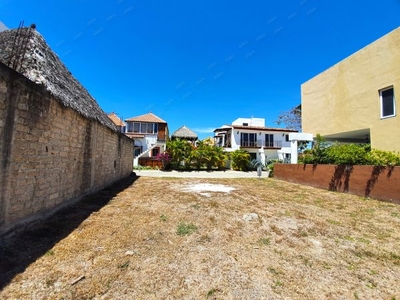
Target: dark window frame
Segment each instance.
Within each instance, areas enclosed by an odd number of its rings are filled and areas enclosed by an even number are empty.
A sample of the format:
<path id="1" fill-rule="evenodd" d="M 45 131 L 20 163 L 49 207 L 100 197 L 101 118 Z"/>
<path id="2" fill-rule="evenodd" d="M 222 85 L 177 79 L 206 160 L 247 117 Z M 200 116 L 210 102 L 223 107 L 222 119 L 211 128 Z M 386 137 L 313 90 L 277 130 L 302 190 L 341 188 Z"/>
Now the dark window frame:
<path id="1" fill-rule="evenodd" d="M 396 116 L 396 109 L 394 93 L 394 88 L 393 86 L 389 86 L 389 87 L 382 89 L 379 91 L 380 105 L 380 114 L 381 119 L 391 118 Z"/>

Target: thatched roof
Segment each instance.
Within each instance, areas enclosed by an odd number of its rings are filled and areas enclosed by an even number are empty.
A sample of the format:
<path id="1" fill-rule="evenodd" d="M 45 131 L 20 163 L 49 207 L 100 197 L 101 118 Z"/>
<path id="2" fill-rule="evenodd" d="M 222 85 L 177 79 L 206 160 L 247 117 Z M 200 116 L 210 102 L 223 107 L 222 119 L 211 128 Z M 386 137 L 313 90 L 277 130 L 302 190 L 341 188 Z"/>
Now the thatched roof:
<path id="1" fill-rule="evenodd" d="M 104 111 L 100 107 L 96 101 L 71 73 L 47 44 L 42 36 L 32 27 L 7 30 L 0 32 L 0 61 L 6 65 L 14 69 L 37 84 L 43 85 L 44 88 L 52 94 L 66 107 L 70 107 L 86 117 L 90 119 L 96 120 L 117 132 L 117 128 Z"/>
<path id="2" fill-rule="evenodd" d="M 172 134 L 172 138 L 177 138 L 186 139 L 197 140 L 198 138 L 197 134 L 195 133 L 191 130 L 185 126 L 183 126 L 178 129 Z"/>

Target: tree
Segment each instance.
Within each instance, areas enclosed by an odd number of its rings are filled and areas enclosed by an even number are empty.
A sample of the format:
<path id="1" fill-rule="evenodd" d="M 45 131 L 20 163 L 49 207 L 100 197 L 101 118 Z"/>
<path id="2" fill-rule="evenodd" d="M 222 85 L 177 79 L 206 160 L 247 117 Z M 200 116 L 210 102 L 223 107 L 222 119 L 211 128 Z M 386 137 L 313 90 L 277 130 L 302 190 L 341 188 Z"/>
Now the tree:
<path id="1" fill-rule="evenodd" d="M 250 154 L 246 151 L 242 149 L 238 149 L 230 153 L 230 155 L 232 162 L 232 168 L 235 170 L 243 171 L 247 171 L 249 165 L 250 159 Z"/>
<path id="2" fill-rule="evenodd" d="M 172 141 L 168 141 L 166 146 L 167 150 L 171 157 L 171 164 L 172 164 L 174 168 L 178 169 L 187 164 L 190 159 L 191 153 L 193 148 L 190 142 L 183 140 L 177 139 Z"/>
<path id="3" fill-rule="evenodd" d="M 277 120 L 273 122 L 279 125 L 283 124 L 285 125 L 287 129 L 296 130 L 300 132 L 301 132 L 302 128 L 301 127 L 301 104 L 299 104 L 299 105 L 295 107 L 288 111 L 284 112 L 279 115 Z"/>

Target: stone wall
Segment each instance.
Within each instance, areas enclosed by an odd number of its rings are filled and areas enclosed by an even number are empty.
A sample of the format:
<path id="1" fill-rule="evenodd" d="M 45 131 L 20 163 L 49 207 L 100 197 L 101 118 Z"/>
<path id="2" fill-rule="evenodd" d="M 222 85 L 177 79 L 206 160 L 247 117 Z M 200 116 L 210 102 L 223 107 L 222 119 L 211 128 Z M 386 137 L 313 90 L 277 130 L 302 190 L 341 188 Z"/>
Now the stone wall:
<path id="1" fill-rule="evenodd" d="M 102 124 L 98 120 L 89 118 L 66 106 L 41 85 L 36 84 L 8 67 L 0 63 L 0 235 L 20 225 L 45 216 L 66 205 L 77 201 L 85 195 L 94 192 L 132 173 L 133 141 L 125 136 Z"/>

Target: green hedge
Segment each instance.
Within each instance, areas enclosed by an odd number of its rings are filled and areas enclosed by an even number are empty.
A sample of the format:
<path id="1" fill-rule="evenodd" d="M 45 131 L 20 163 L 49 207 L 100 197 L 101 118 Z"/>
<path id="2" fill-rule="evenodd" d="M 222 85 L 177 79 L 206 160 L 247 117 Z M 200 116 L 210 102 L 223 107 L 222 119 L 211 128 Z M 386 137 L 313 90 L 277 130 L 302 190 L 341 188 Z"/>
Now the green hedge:
<path id="1" fill-rule="evenodd" d="M 325 164 L 364 165 L 387 166 L 400 166 L 400 153 L 389 151 L 384 151 L 375 149 L 371 149 L 370 144 L 344 144 L 336 143 L 329 146 L 321 136 L 317 135 L 317 139 L 312 149 L 304 151 L 299 157 L 299 162 L 307 164 Z"/>

